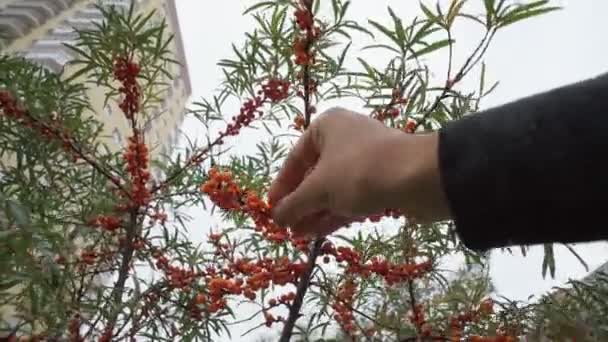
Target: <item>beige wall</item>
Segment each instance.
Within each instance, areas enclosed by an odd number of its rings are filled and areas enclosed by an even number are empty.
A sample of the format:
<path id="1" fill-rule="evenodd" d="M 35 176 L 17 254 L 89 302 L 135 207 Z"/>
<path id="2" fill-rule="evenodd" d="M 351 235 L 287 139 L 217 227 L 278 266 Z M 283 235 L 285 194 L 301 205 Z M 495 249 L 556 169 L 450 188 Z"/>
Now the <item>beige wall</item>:
<path id="1" fill-rule="evenodd" d="M 182 123 L 186 104 L 190 95 L 190 88 L 187 67 L 184 67 L 180 78 L 173 81 L 173 87 L 166 93 L 166 97 L 156 110 L 146 113 L 149 117 L 154 117 L 145 131 L 146 141 L 151 147 L 152 158 L 159 158 L 161 154 L 170 154 L 179 132 L 179 127 Z M 104 107 L 104 89 L 98 87 L 90 89 L 89 94 L 94 116 L 104 124 L 104 140 L 112 150 L 119 150 L 125 145 L 130 134 L 130 130 L 127 122 L 115 101 L 110 101 L 109 105 Z M 78 12 L 96 1 L 92 0 L 80 0 L 54 18 L 50 19 L 41 26 L 32 30 L 26 35 L 10 43 L 2 52 L 10 54 L 26 51 L 38 40 L 43 40 L 50 30 L 61 25 L 66 19 L 73 18 Z M 179 28 L 178 22 L 171 22 L 176 20 L 173 3 L 161 0 L 145 0 L 139 2 L 144 13 L 156 9 L 162 16 L 166 17 L 171 28 Z M 181 39 L 174 39 L 172 43 L 172 49 L 180 61 L 185 61 Z M 0 8 L 13 1 L 11 0 L 0 0 Z M 174 75 L 179 72 L 180 67 L 174 66 L 170 72 Z M 67 69 L 65 74 L 69 75 L 73 70 Z"/>

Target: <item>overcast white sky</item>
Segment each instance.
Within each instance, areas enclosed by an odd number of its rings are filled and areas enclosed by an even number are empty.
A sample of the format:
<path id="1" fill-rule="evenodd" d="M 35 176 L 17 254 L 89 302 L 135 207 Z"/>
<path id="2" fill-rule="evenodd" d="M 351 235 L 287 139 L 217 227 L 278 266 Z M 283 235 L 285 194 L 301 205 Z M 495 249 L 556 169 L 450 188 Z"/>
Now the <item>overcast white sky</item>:
<path id="1" fill-rule="evenodd" d="M 489 79 L 502 82 L 496 91 L 483 102 L 484 109 L 544 90 L 597 75 L 608 71 L 608 22 L 604 19 L 608 10 L 608 1 L 589 0 L 553 1 L 566 9 L 506 29 L 498 34 L 486 58 Z M 177 0 L 178 9 L 193 87 L 193 100 L 209 95 L 217 86 L 223 75 L 215 64 L 219 59 L 232 56 L 230 43 L 241 41 L 244 33 L 253 27 L 252 19 L 241 15 L 245 6 L 253 2 L 236 0 L 222 1 Z M 543 280 L 540 274 L 542 250 L 534 248 L 527 258 L 494 252 L 492 260 L 492 274 L 500 294 L 517 299 L 524 299 L 531 294 L 540 294 L 572 277 L 578 278 L 586 273 L 574 257 L 562 248 L 557 249 L 557 280 Z M 354 0 L 351 7 L 350 18 L 363 22 L 370 18 L 381 21 L 386 19 L 386 5 L 391 5 L 397 14 L 407 22 L 420 13 L 417 0 Z M 608 259 L 608 244 L 604 243 L 580 245 L 576 248 L 589 264 L 591 268 L 595 268 Z M 458 48 L 457 58 L 464 58 L 479 34 L 480 30 L 465 26 L 458 29 L 455 35 Z M 202 241 L 209 228 L 217 223 L 200 210 L 191 210 L 196 228 L 192 232 L 192 239 Z M 184 133 L 191 137 L 204 131 L 194 120 L 187 120 L 184 125 Z M 442 71 L 443 66 L 435 61 L 445 60 L 446 56 L 440 54 L 430 62 Z M 337 104 L 359 110 L 357 103 L 346 101 Z M 367 56 L 372 63 L 382 60 L 382 56 Z M 242 140 L 241 150 L 247 151 L 247 141 Z M 236 330 L 234 341 L 249 341 L 249 338 L 239 339 Z M 482 4 L 482 0 L 468 0 L 472 3 Z M 321 110 L 331 104 L 319 104 Z M 235 111 L 236 107 L 227 110 Z"/>

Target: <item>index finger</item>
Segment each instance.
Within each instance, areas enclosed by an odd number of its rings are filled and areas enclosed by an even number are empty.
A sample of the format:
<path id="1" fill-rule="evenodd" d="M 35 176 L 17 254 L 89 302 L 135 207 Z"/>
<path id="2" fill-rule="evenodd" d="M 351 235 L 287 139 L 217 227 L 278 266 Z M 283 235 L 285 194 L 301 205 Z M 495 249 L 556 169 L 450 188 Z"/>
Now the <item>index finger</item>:
<path id="1" fill-rule="evenodd" d="M 305 177 L 307 173 L 317 162 L 320 156 L 320 152 L 314 138 L 314 128 L 312 126 L 304 132 L 288 155 L 279 173 L 271 185 L 268 194 L 269 204 L 275 204 L 284 197 L 295 190 Z"/>

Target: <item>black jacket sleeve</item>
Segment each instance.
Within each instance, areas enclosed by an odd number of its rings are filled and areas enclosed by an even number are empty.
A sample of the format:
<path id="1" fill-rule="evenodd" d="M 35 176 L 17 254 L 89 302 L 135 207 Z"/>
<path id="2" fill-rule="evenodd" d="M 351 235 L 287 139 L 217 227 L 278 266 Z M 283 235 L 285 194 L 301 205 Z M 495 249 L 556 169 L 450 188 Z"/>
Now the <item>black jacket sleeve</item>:
<path id="1" fill-rule="evenodd" d="M 585 242 L 608 239 L 608 227 L 605 220 L 608 216 L 608 73 L 599 77 L 563 87 L 468 116 L 445 126 L 439 133 L 439 160 L 443 187 L 460 237 L 469 248 L 479 250 L 521 244 Z"/>

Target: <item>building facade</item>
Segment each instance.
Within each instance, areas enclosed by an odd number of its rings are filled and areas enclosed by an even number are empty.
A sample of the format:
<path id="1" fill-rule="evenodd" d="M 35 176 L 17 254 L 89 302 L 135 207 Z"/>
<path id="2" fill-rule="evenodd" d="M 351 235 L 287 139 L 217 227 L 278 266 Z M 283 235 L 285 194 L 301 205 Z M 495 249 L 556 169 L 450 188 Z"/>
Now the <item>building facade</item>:
<path id="1" fill-rule="evenodd" d="M 0 53 L 5 54 L 22 56 L 55 72 L 64 71 L 67 76 L 73 71 L 67 63 L 75 57 L 72 51 L 65 47 L 64 43 L 74 42 L 77 37 L 74 28 L 82 29 L 93 28 L 95 23 L 103 20 L 102 14 L 95 5 L 100 4 L 130 7 L 131 1 L 135 1 L 136 10 L 145 13 L 156 10 L 159 15 L 164 17 L 174 38 L 170 47 L 176 60 L 181 63 L 169 70 L 174 77 L 169 88 L 161 102 L 152 112 L 147 112 L 149 119 L 144 127 L 146 140 L 150 147 L 152 158 L 159 159 L 170 154 L 178 139 L 180 127 L 184 118 L 186 106 L 191 94 L 191 88 L 189 76 L 175 3 L 176 0 L 0 0 Z M 131 134 L 129 125 L 117 103 L 111 101 L 105 105 L 105 89 L 91 87 L 88 92 L 93 111 L 85 114 L 94 116 L 104 125 L 103 138 L 111 150 L 118 151 L 126 145 L 127 139 Z M 11 306 L 1 306 L 0 317 L 2 321 L 16 324 Z M 6 337 L 7 331 L 0 331 L 0 342 Z M 156 179 L 161 176 L 159 171 L 152 169 L 153 175 Z M 3 162 L 12 162 L 5 155 Z"/>
<path id="2" fill-rule="evenodd" d="M 151 113 L 147 113 L 150 119 L 145 126 L 146 140 L 152 148 L 152 157 L 168 156 L 179 138 L 179 128 L 184 119 L 185 107 L 191 94 L 191 87 L 176 8 L 175 0 L 0 0 L 0 53 L 20 55 L 57 72 L 65 68 L 65 72 L 69 74 L 70 70 L 66 63 L 75 57 L 73 53 L 62 44 L 74 42 L 77 36 L 73 28 L 82 29 L 93 28 L 94 22 L 101 22 L 103 18 L 101 12 L 94 6 L 98 4 L 122 6 L 126 8 L 134 1 L 137 10 L 146 13 L 153 10 L 165 17 L 170 30 L 174 37 L 171 48 L 175 57 L 181 64 L 174 66 L 171 72 L 174 76 L 171 86 L 161 104 Z M 104 89 L 91 88 L 89 95 L 96 118 L 104 124 L 104 137 L 109 147 L 114 150 L 123 147 L 129 134 L 129 125 L 115 102 L 104 105 Z"/>

